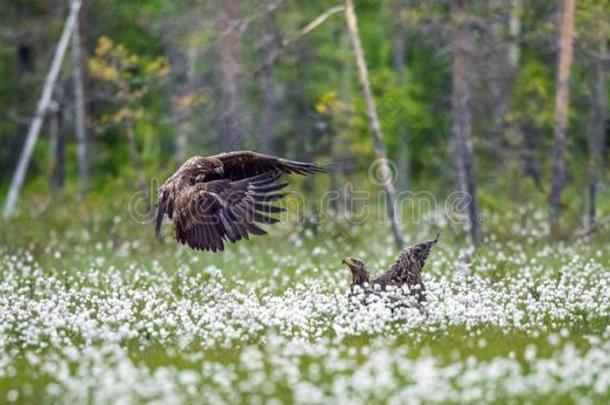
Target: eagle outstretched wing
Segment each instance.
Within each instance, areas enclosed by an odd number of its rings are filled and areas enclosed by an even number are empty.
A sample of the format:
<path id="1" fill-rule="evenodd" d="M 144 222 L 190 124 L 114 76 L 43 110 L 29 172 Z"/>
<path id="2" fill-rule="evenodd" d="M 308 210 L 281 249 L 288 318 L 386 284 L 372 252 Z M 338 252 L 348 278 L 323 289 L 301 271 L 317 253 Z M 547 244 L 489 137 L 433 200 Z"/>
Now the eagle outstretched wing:
<path id="1" fill-rule="evenodd" d="M 326 169 L 318 165 L 286 159 L 249 151 L 236 151 L 232 152 L 223 153 L 210 157 L 220 160 L 223 165 L 224 173 L 221 177 L 228 178 L 232 180 L 238 180 L 269 172 L 278 172 L 284 174 L 291 174 L 293 173 L 302 175 L 326 172 Z"/>
<path id="2" fill-rule="evenodd" d="M 224 241 L 236 242 L 242 239 L 248 239 L 250 234 L 263 235 L 267 233 L 256 224 L 272 224 L 279 221 L 267 214 L 283 212 L 283 208 L 275 206 L 268 203 L 282 198 L 285 194 L 278 192 L 288 184 L 276 182 L 282 175 L 279 173 L 269 172 L 246 179 L 235 181 L 225 179 L 215 180 L 205 183 L 199 183 L 183 189 L 176 198 L 176 206 L 174 222 L 176 226 L 176 239 L 194 249 L 209 250 L 215 252 L 224 250 Z"/>
<path id="3" fill-rule="evenodd" d="M 268 203 L 280 199 L 285 195 L 277 192 L 287 185 L 277 181 L 285 174 L 298 174 L 303 175 L 325 172 L 325 168 L 317 165 L 271 156 L 249 151 L 238 151 L 209 156 L 193 156 L 182 164 L 180 168 L 159 187 L 155 225 L 155 233 L 159 236 L 164 217 L 168 216 L 175 226 L 177 239 L 191 248 L 216 251 L 224 249 L 224 240 L 233 242 L 248 238 L 250 234 L 261 235 L 267 233 L 256 224 L 274 224 L 277 220 L 265 214 L 281 212 L 280 208 Z"/>

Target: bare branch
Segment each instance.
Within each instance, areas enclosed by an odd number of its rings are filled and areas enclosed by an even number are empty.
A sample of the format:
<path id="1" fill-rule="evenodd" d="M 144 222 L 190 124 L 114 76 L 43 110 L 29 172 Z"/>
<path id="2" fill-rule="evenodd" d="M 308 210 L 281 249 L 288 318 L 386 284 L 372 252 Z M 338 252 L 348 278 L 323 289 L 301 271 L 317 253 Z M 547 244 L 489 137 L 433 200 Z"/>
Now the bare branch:
<path id="1" fill-rule="evenodd" d="M 286 40 L 282 42 L 282 46 L 285 48 L 289 46 L 296 41 L 314 30 L 334 14 L 341 12 L 346 8 L 342 5 L 338 5 L 329 9 L 317 17 L 299 31 L 292 39 Z"/>
<path id="2" fill-rule="evenodd" d="M 318 16 L 308 24 L 298 31 L 294 36 L 289 39 L 282 41 L 281 45 L 278 49 L 271 53 L 267 59 L 263 63 L 254 73 L 255 76 L 261 71 L 276 62 L 280 55 L 284 53 L 295 43 L 301 38 L 310 33 L 318 27 L 333 15 L 343 11 L 346 8 L 342 5 L 338 5 L 330 8 Z"/>

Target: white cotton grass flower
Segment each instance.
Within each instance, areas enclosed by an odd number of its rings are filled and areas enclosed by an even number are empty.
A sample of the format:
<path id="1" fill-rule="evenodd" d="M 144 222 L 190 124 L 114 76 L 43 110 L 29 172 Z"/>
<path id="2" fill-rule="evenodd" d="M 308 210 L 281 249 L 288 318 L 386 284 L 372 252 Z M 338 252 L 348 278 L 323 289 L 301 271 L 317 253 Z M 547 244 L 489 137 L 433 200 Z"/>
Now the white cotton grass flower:
<path id="1" fill-rule="evenodd" d="M 489 236 L 490 248 L 476 251 L 441 246 L 431 256 L 423 274 L 427 300 L 420 307 L 408 298 L 409 291 L 396 290 L 348 299 L 349 274 L 341 265 L 334 242 L 315 247 L 315 237 L 294 235 L 287 243 L 312 247 L 306 253 L 296 249 L 266 252 L 262 261 L 246 245 L 220 259 L 172 252 L 173 268 L 154 258 L 131 259 L 131 250 L 143 249 L 144 243 L 104 242 L 74 247 L 84 259 L 77 268 L 63 269 L 69 250 L 52 243 L 40 264 L 32 254 L 0 251 L 0 378 L 13 388 L 4 392 L 1 401 L 29 401 L 28 391 L 22 389 L 24 378 L 36 378 L 45 384 L 35 394 L 52 402 L 130 403 L 135 402 L 200 402 L 233 403 L 252 398 L 258 402 L 343 403 L 500 402 L 537 401 L 550 397 L 582 402 L 607 402 L 610 383 L 610 327 L 607 322 L 610 306 L 609 247 L 600 247 L 592 255 L 582 248 L 562 244 L 544 245 L 531 250 L 527 244 Z M 386 244 L 374 241 L 366 248 L 377 253 L 375 268 L 391 266 L 393 254 Z M 536 238 L 546 230 L 532 222 L 532 228 L 515 225 L 511 232 Z M 63 252 L 55 261 L 54 252 Z"/>

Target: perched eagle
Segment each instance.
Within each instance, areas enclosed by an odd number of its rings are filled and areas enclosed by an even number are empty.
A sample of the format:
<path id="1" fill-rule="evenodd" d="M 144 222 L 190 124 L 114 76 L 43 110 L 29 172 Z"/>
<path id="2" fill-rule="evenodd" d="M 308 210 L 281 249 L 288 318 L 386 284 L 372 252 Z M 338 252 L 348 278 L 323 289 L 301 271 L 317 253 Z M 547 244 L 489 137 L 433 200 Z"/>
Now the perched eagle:
<path id="1" fill-rule="evenodd" d="M 288 184 L 277 182 L 285 174 L 295 173 L 302 175 L 324 172 L 324 168 L 313 164 L 299 162 L 248 151 L 237 151 L 205 157 L 197 156 L 188 159 L 158 190 L 158 196 L 155 233 L 158 237 L 165 214 L 174 224 L 176 240 L 193 248 L 215 252 L 224 250 L 224 240 L 234 242 L 249 238 L 249 234 L 260 235 L 267 233 L 255 223 L 272 224 L 278 221 L 266 214 L 282 212 L 282 208 L 269 204 L 286 196 L 280 191 Z"/>
<path id="2" fill-rule="evenodd" d="M 350 257 L 345 258 L 342 262 L 350 268 L 353 277 L 350 291 L 354 292 L 354 287 L 358 286 L 367 294 L 374 291 L 377 284 L 383 292 L 390 286 L 399 288 L 406 284 L 409 287 L 413 296 L 420 302 L 425 301 L 425 290 L 421 276 L 421 272 L 425 264 L 425 262 L 432 248 L 438 242 L 439 234 L 435 239 L 420 243 L 403 249 L 389 271 L 371 280 L 368 268 L 365 263 L 358 259 Z"/>

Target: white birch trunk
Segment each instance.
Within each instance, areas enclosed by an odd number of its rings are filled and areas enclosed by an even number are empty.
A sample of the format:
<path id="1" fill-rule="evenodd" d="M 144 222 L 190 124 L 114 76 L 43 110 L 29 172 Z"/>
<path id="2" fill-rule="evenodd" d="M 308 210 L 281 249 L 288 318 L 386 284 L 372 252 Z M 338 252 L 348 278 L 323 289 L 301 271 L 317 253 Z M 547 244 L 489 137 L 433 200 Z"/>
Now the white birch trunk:
<path id="1" fill-rule="evenodd" d="M 405 244 L 402 227 L 396 212 L 395 201 L 395 188 L 392 179 L 391 171 L 388 162 L 386 150 L 383 141 L 383 135 L 370 86 L 369 78 L 363 51 L 359 36 L 357 24 L 357 19 L 355 14 L 352 0 L 345 0 L 345 16 L 349 35 L 353 50 L 362 89 L 365 100 L 367 113 L 371 129 L 374 147 L 380 166 L 383 187 L 385 191 L 387 203 L 388 215 L 397 246 L 401 249 Z"/>
<path id="2" fill-rule="evenodd" d="M 38 103 L 35 115 L 33 119 L 27 135 L 25 144 L 21 153 L 17 168 L 13 177 L 7 198 L 5 204 L 3 214 L 5 218 L 11 216 L 14 211 L 19 194 L 24 181 L 34 147 L 37 141 L 47 108 L 51 99 L 53 88 L 58 76 L 73 29 L 75 23 L 81 6 L 81 0 L 72 0 L 71 7 L 63 31 L 54 54 L 52 62 L 44 84 L 42 93 Z"/>

